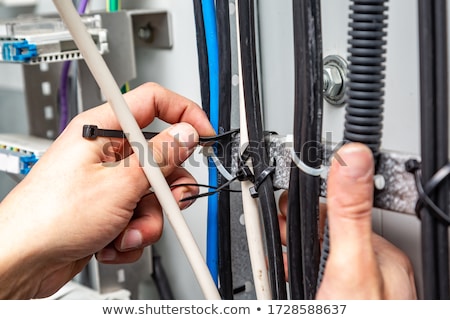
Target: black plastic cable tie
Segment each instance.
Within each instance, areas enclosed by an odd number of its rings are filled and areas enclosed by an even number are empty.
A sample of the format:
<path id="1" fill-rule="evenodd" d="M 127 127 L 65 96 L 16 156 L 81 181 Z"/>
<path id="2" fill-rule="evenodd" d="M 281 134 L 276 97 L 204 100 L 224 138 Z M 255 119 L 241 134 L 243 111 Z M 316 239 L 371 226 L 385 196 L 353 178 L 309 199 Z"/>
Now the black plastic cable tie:
<path id="1" fill-rule="evenodd" d="M 430 213 L 437 219 L 448 226 L 450 226 L 450 216 L 438 207 L 430 197 L 429 194 L 433 192 L 436 187 L 447 178 L 450 174 L 450 162 L 444 166 L 434 174 L 424 187 L 421 180 L 420 167 L 420 163 L 415 159 L 411 159 L 405 162 L 405 167 L 406 171 L 414 174 L 417 191 L 419 196 L 415 209 L 417 217 L 421 220 L 421 209 L 425 206 L 428 208 Z"/>
<path id="2" fill-rule="evenodd" d="M 84 125 L 83 127 L 82 136 L 87 139 L 95 139 L 98 137 L 122 138 L 126 138 L 126 136 L 124 132 L 120 130 L 103 129 L 99 129 L 97 125 Z M 150 139 L 156 136 L 159 133 L 153 132 L 143 132 L 144 136 L 146 139 Z"/>
<path id="3" fill-rule="evenodd" d="M 258 196 L 258 190 L 260 186 L 268 177 L 274 173 L 276 168 L 274 167 L 269 167 L 264 170 L 261 173 L 256 179 L 253 186 L 249 188 L 250 192 L 250 193 L 253 198 L 257 198 Z"/>
<path id="4" fill-rule="evenodd" d="M 125 138 L 127 137 L 124 132 L 120 130 L 101 129 L 96 125 L 83 125 L 82 136 L 87 139 L 95 139 L 98 137 Z M 206 144 L 218 142 L 225 139 L 225 138 L 232 137 L 240 130 L 238 129 L 235 129 L 228 131 L 215 136 L 203 137 L 199 137 L 199 144 L 203 145 Z M 151 139 L 156 136 L 159 132 L 143 132 L 145 139 Z"/>
<path id="5" fill-rule="evenodd" d="M 240 181 L 249 181 L 254 182 L 254 176 L 252 172 L 248 166 L 247 165 L 243 165 L 237 170 L 236 174 L 236 178 Z"/>

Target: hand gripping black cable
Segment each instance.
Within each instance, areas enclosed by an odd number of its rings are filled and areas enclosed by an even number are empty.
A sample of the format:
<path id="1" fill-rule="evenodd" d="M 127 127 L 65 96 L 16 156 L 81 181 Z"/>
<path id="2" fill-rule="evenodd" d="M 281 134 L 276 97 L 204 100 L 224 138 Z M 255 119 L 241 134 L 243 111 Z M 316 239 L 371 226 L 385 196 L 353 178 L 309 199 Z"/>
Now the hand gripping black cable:
<path id="1" fill-rule="evenodd" d="M 376 167 L 380 151 L 382 131 L 384 92 L 386 40 L 387 14 L 388 7 L 385 5 L 389 0 L 352 0 L 350 4 L 349 56 L 348 85 L 347 89 L 344 140 L 352 142 L 359 142 L 367 145 L 373 153 Z M 320 271 L 322 277 L 329 249 L 329 242 L 328 227 L 325 228 Z"/>
<path id="2" fill-rule="evenodd" d="M 269 166 L 268 161 L 268 155 L 265 143 L 262 120 L 258 81 L 258 75 L 256 53 L 255 18 L 255 9 L 254 0 L 240 0 L 238 9 L 239 13 L 239 22 L 242 68 L 242 75 L 244 90 L 244 98 L 245 102 L 249 141 L 248 151 L 252 161 L 255 178 L 259 177 Z M 279 226 L 277 215 L 277 209 L 272 181 L 270 174 L 259 186 L 258 190 L 259 200 L 266 239 L 266 245 L 268 257 L 269 279 L 271 286 L 273 299 L 287 299 L 286 285 L 283 260 Z"/>
<path id="3" fill-rule="evenodd" d="M 420 67 L 421 117 L 421 161 L 422 185 L 426 186 L 436 172 L 448 162 L 448 100 L 447 95 L 448 87 L 447 72 L 447 41 L 446 0 L 419 0 L 419 31 Z M 444 224 L 440 224 L 430 211 L 431 207 L 423 206 L 420 213 L 421 221 L 421 232 L 424 298 L 433 300 L 440 299 L 449 299 L 448 233 L 448 229 Z M 448 182 L 444 181 L 438 189 L 430 195 L 430 199 L 448 215 L 449 202 L 448 195 Z"/>
<path id="4" fill-rule="evenodd" d="M 231 48 L 230 25 L 229 4 L 229 0 L 216 0 L 216 11 L 219 49 L 219 83 L 220 87 L 219 98 L 219 134 L 230 130 L 231 122 Z M 232 266 L 231 243 L 230 200 L 230 193 L 220 191 L 218 197 L 219 243 L 219 266 L 219 288 L 222 298 L 226 300 L 233 300 L 233 287 Z M 224 166 L 228 171 L 231 166 L 231 139 L 229 138 L 221 143 L 217 144 L 217 156 L 221 159 Z M 219 172 L 218 177 L 218 185 L 223 186 L 228 182 Z"/>
<path id="5" fill-rule="evenodd" d="M 322 155 L 321 138 L 322 134 L 323 90 L 322 40 L 321 29 L 321 15 L 320 0 L 293 0 L 294 42 L 295 64 L 295 101 L 294 126 L 294 149 L 296 153 L 300 153 L 299 158 L 309 167 L 318 168 L 322 163 Z M 294 164 L 291 168 L 288 199 L 288 213 L 287 218 L 289 278 L 290 293 L 291 299 L 315 299 L 319 271 L 320 247 L 318 228 L 320 185 L 320 177 L 308 175 L 301 170 Z"/>

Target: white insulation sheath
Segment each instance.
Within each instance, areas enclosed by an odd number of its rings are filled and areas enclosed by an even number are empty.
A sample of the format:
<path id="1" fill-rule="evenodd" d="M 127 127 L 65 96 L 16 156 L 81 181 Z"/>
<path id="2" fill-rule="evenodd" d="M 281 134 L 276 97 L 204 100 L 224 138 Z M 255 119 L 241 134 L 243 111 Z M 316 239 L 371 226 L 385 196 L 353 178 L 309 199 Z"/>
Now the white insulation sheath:
<path id="1" fill-rule="evenodd" d="M 117 84 L 105 62 L 71 2 L 66 0 L 53 0 L 56 7 L 62 19 L 66 25 L 96 81 L 112 108 L 120 124 L 136 154 L 140 160 L 142 168 L 160 203 L 191 265 L 206 299 L 211 300 L 220 300 L 221 298 L 197 244 L 183 217 L 180 209 L 172 194 L 167 182 L 153 156 L 146 140 L 128 106 Z M 142 146 L 142 151 L 137 146 Z"/>
<path id="2" fill-rule="evenodd" d="M 259 207 L 256 199 L 252 197 L 249 190 L 254 185 L 249 181 L 242 181 L 241 185 L 244 216 L 249 251 L 256 294 L 258 300 L 271 300 L 272 296 L 270 287 L 262 235 Z M 235 12 L 236 18 L 238 67 L 240 73 L 239 80 L 240 126 L 240 150 L 243 151 L 248 144 L 249 140 L 248 135 L 246 117 L 244 92 L 243 88 L 242 69 L 239 25 L 238 0 L 235 3 L 236 8 Z M 251 161 L 247 160 L 246 166 L 252 169 Z"/>

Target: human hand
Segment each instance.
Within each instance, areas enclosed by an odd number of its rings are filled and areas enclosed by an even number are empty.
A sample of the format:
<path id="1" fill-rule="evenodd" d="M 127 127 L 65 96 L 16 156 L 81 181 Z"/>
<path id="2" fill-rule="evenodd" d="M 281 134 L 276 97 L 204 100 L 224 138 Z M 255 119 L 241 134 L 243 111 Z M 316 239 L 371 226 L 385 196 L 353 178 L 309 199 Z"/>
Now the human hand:
<path id="1" fill-rule="evenodd" d="M 91 124 L 110 129 L 121 129 L 109 105 L 104 105 L 78 114 L 26 177 L 0 204 L 0 282 L 2 298 L 37 298 L 51 295 L 83 269 L 94 253 L 99 261 L 107 263 L 127 263 L 135 261 L 141 256 L 144 247 L 157 241 L 161 235 L 163 223 L 162 210 L 154 195 L 148 195 L 150 186 L 140 166 L 127 141 L 123 139 L 99 138 L 95 140 L 85 140 L 81 135 L 83 125 Z M 150 143 L 154 156 L 169 184 L 193 184 L 196 180 L 180 165 L 192 153 L 198 142 L 198 135 L 207 136 L 215 134 L 205 114 L 195 103 L 155 84 L 145 84 L 125 95 L 126 100 L 140 127 L 145 127 L 157 117 L 169 123 L 177 123 L 159 134 Z M 198 193 L 198 188 L 193 186 L 183 186 L 172 189 L 173 196 L 178 200 Z M 180 202 L 180 208 L 184 209 L 190 203 Z"/>
<path id="2" fill-rule="evenodd" d="M 330 250 L 323 278 L 320 286 L 316 295 L 316 299 L 335 299 L 342 300 L 365 299 L 417 299 L 412 266 L 407 256 L 392 244 L 372 231 L 371 218 L 373 202 L 373 180 L 374 166 L 372 154 L 368 148 L 361 144 L 352 143 L 344 146 L 338 151 L 339 160 L 333 159 L 328 178 L 327 187 L 327 202 L 326 206 L 329 228 Z M 282 240 L 286 244 L 286 233 L 287 191 L 280 198 L 280 224 Z M 326 213 L 323 209 L 322 215 Z"/>

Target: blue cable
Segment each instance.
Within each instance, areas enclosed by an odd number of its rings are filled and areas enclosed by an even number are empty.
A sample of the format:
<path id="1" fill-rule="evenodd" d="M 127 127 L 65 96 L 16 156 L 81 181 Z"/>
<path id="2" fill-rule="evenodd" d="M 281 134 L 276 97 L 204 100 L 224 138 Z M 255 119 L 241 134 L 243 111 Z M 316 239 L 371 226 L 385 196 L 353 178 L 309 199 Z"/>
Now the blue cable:
<path id="1" fill-rule="evenodd" d="M 215 5 L 214 0 L 202 0 L 202 7 L 204 20 L 206 40 L 208 56 L 210 87 L 210 121 L 215 131 L 219 133 L 219 55 Z M 208 198 L 207 242 L 207 246 L 206 261 L 214 281 L 218 285 L 218 249 L 219 245 L 218 238 L 218 194 L 216 193 Z M 209 185 L 214 186 L 218 185 L 218 175 L 217 170 L 211 158 L 208 161 L 209 181 Z"/>

